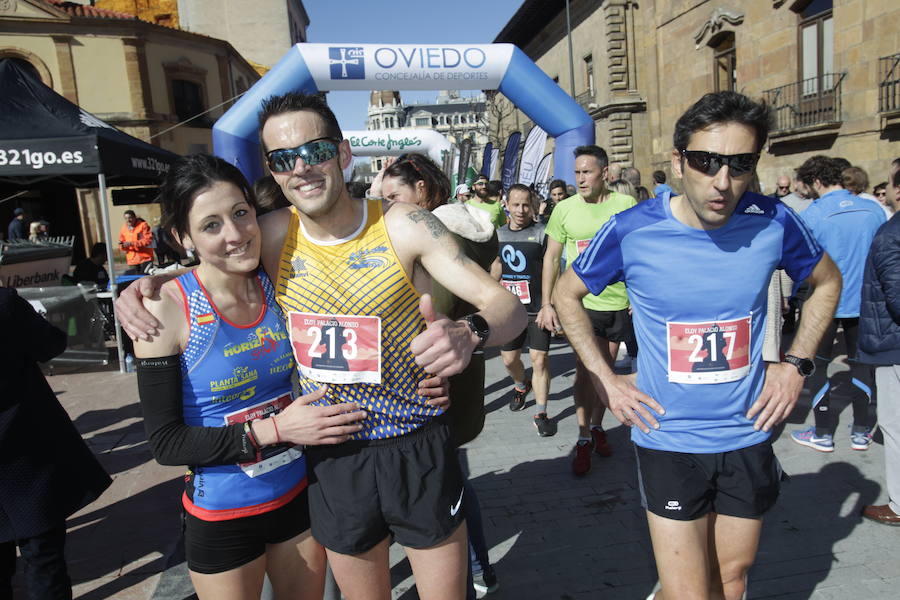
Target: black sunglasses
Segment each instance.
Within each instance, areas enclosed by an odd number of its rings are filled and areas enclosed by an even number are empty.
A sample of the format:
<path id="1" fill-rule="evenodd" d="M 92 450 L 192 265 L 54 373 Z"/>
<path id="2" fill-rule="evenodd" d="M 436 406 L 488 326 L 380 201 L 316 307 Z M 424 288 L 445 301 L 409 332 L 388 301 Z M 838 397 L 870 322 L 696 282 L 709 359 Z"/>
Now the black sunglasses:
<path id="1" fill-rule="evenodd" d="M 266 157 L 268 166 L 272 172 L 288 172 L 294 169 L 297 158 L 302 158 L 308 166 L 320 164 L 333 158 L 338 155 L 338 141 L 331 138 L 318 138 L 294 148 L 278 149 L 267 153 Z"/>
<path id="2" fill-rule="evenodd" d="M 703 151 L 680 150 L 680 152 L 692 168 L 710 176 L 715 176 L 723 166 L 728 165 L 730 176 L 737 177 L 753 171 L 759 159 L 760 155 L 756 153 L 750 153 L 730 155 L 725 155 Z"/>

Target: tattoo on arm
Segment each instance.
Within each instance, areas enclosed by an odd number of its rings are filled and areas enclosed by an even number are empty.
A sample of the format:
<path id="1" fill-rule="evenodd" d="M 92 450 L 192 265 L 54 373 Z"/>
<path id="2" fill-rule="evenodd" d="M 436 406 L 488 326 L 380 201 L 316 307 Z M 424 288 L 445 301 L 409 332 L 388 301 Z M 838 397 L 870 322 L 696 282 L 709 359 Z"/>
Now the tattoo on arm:
<path id="1" fill-rule="evenodd" d="M 444 236 L 448 233 L 448 230 L 444 224 L 428 211 L 422 210 L 408 213 L 408 218 L 415 223 L 423 223 L 428 229 L 434 239 L 438 239 Z"/>

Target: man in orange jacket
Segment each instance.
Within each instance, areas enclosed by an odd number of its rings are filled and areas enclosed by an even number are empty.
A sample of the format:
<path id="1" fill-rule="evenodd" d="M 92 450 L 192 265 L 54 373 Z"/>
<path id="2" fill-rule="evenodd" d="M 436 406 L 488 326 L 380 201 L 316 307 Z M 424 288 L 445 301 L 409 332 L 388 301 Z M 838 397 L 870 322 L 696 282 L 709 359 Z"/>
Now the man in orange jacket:
<path id="1" fill-rule="evenodd" d="M 120 248 L 126 252 L 126 262 L 129 268 L 126 274 L 144 273 L 152 263 L 153 257 L 153 251 L 152 247 L 153 237 L 149 224 L 144 220 L 136 216 L 135 211 L 129 210 L 124 213 L 125 222 L 120 230 L 119 239 Z"/>

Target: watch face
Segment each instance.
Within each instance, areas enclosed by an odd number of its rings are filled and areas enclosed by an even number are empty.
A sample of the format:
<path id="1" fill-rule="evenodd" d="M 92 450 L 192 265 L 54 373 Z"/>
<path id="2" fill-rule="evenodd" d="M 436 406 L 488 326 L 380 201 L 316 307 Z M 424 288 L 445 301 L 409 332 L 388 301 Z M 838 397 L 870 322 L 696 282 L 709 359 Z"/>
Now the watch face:
<path id="1" fill-rule="evenodd" d="M 812 375 L 815 369 L 813 361 L 806 359 L 800 359 L 798 366 L 802 375 L 806 377 Z"/>

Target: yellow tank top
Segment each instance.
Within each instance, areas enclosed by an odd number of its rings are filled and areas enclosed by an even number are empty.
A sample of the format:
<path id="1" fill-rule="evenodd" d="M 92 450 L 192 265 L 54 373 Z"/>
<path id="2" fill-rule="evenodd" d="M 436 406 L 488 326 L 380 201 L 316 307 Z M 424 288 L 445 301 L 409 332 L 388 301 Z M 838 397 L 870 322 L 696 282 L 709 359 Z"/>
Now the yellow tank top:
<path id="1" fill-rule="evenodd" d="M 362 225 L 348 238 L 331 242 L 310 240 L 303 227 L 296 208 L 290 208 L 292 214 L 275 281 L 275 298 L 291 322 L 290 312 L 320 315 L 349 315 L 380 318 L 380 342 L 372 341 L 372 348 L 380 347 L 380 383 L 328 383 L 329 389 L 322 403 L 332 404 L 355 401 L 369 413 L 363 428 L 353 439 L 382 439 L 406 434 L 425 424 L 442 411 L 425 403 L 426 399 L 416 394 L 418 382 L 427 375 L 415 362 L 409 347 L 411 341 L 426 325 L 418 310 L 419 295 L 396 256 L 386 229 L 380 200 L 365 200 Z M 318 389 L 322 384 L 298 370 L 300 388 L 304 394 Z M 346 358 L 348 346 L 340 344 L 355 340 L 344 335 L 334 356 L 347 368 L 346 361 L 341 358 L 341 347 Z M 320 329 L 312 346 L 327 349 L 326 338 Z"/>

